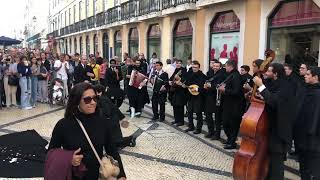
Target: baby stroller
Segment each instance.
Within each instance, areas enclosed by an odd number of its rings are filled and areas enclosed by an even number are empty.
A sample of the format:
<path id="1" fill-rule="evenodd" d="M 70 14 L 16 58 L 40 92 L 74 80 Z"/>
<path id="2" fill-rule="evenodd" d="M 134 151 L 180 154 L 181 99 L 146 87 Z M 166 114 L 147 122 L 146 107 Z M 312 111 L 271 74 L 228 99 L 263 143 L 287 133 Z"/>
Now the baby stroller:
<path id="1" fill-rule="evenodd" d="M 62 79 L 56 78 L 52 80 L 51 83 L 49 90 L 49 101 L 51 105 L 65 105 L 66 103 L 65 95 L 64 94 L 64 90 L 63 81 L 61 80 Z"/>

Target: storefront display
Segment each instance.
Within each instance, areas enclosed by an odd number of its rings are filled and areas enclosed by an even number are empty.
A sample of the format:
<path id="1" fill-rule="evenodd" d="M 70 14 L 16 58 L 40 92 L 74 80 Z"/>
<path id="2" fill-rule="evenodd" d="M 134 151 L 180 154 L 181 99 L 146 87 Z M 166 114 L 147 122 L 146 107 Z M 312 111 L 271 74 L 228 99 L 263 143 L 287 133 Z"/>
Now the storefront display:
<path id="1" fill-rule="evenodd" d="M 161 32 L 159 24 L 153 24 L 155 25 L 151 25 L 148 32 L 148 50 L 147 55 L 148 59 L 151 59 L 153 53 L 156 53 L 158 58 L 161 58 Z"/>
<path id="2" fill-rule="evenodd" d="M 192 43 L 193 29 L 191 23 L 189 19 L 183 19 L 177 21 L 174 31 L 174 37 L 173 41 L 174 47 L 173 56 L 183 61 L 183 64 L 187 64 L 186 63 L 189 58 L 192 58 Z"/>

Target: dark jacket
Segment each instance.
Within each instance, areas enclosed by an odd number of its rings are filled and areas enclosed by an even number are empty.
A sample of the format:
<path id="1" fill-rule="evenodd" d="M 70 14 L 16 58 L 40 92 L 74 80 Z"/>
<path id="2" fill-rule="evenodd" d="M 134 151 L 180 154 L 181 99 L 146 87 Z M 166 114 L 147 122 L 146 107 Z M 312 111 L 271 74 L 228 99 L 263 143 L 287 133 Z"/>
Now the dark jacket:
<path id="1" fill-rule="evenodd" d="M 109 68 L 106 70 L 105 77 L 105 83 L 107 87 L 112 88 L 120 88 L 120 82 L 123 78 L 123 76 L 121 70 L 122 69 L 118 69 L 118 75 L 119 79 L 117 79 L 117 77 L 116 72 L 111 69 L 113 68 Z M 114 68 L 116 68 L 115 66 Z"/>
<path id="2" fill-rule="evenodd" d="M 182 106 L 186 105 L 187 101 L 186 95 L 187 97 L 187 93 L 186 89 L 178 85 L 173 84 L 171 88 L 170 87 L 169 98 L 171 99 L 169 99 L 173 107 L 174 106 Z M 174 81 L 174 78 L 177 73 L 181 70 L 181 76 L 180 74 L 181 80 L 181 82 L 184 82 L 185 80 L 185 74 L 187 73 L 185 68 L 176 68 L 173 74 L 170 78 L 170 81 Z"/>
<path id="3" fill-rule="evenodd" d="M 123 137 L 121 129 L 119 123 L 121 120 L 125 118 L 125 117 L 123 114 L 116 105 L 112 103 L 112 102 L 106 95 L 102 95 L 100 98 L 99 96 L 98 105 L 102 111 L 102 112 L 105 117 L 106 121 L 112 132 L 111 133 L 111 139 L 113 143 L 116 143 L 121 141 Z"/>
<path id="4" fill-rule="evenodd" d="M 302 99 L 302 108 L 299 113 L 295 126 L 294 131 L 294 137 L 295 143 L 298 147 L 297 148 L 302 150 L 320 153 L 320 84 L 313 85 L 307 85 L 307 91 L 305 95 Z"/>
<path id="5" fill-rule="evenodd" d="M 76 167 L 71 164 L 72 159 L 74 151 L 70 151 L 58 148 L 59 149 L 51 149 L 47 154 L 47 155 L 44 167 L 44 179 L 49 180 L 71 180 L 74 178 L 73 177 L 81 179 L 87 169 L 83 163 Z"/>
<path id="6" fill-rule="evenodd" d="M 241 76 L 239 72 L 235 69 L 230 72 L 226 74 L 229 76 L 225 78 L 229 80 L 226 80 L 225 84 L 226 84 L 225 88 L 225 92 L 223 94 L 223 103 L 222 107 L 223 111 L 222 117 L 223 115 L 223 119 L 237 119 L 242 116 L 243 112 L 243 102 L 244 104 L 243 97 L 243 89 L 241 81 Z"/>
<path id="7" fill-rule="evenodd" d="M 206 80 L 206 75 L 203 74 L 202 71 L 194 72 L 191 71 L 190 73 L 188 72 L 186 76 L 186 85 L 189 86 L 194 84 L 199 86 L 198 90 L 200 93 L 200 94 L 196 96 L 192 95 L 189 96 L 188 107 L 188 111 L 190 112 L 199 113 L 204 111 L 204 89 L 203 87 Z"/>
<path id="8" fill-rule="evenodd" d="M 19 63 L 17 66 L 17 70 L 20 75 L 21 73 L 22 78 L 24 76 L 29 76 L 27 77 L 31 76 L 32 73 L 31 68 L 30 66 L 26 66 L 22 63 Z"/>
<path id="9" fill-rule="evenodd" d="M 217 88 L 216 90 L 218 84 L 222 83 L 225 78 L 226 74 L 225 69 L 222 69 L 218 70 L 215 74 L 214 72 L 211 68 L 207 73 L 207 80 L 211 80 L 210 83 L 211 83 L 211 87 L 205 90 L 205 112 L 212 113 L 216 112 L 216 106 Z"/>
<path id="10" fill-rule="evenodd" d="M 81 148 L 80 154 L 83 154 L 83 158 L 82 161 L 88 170 L 86 171 L 83 180 L 89 180 L 98 179 L 99 173 L 99 169 L 100 165 L 93 152 L 82 130 L 77 122 L 74 117 L 64 118 L 58 121 L 54 128 L 48 150 L 59 148 L 62 148 L 66 150 L 78 150 L 76 149 Z M 97 112 L 92 114 L 87 115 L 82 113 L 78 111 L 75 115 L 83 124 L 97 152 L 101 158 L 103 155 L 103 148 L 107 154 L 111 156 L 119 162 L 120 172 L 119 177 L 125 177 L 125 174 L 122 163 L 121 158 L 117 150 L 112 141 L 112 131 L 105 120 L 101 111 L 97 107 Z"/>
<path id="11" fill-rule="evenodd" d="M 292 109 L 295 109 L 296 104 L 293 103 L 294 90 L 290 83 L 283 79 L 278 79 L 270 82 L 266 89 L 264 89 L 261 93 L 266 103 L 266 111 L 268 115 L 269 124 L 270 128 L 270 136 L 280 140 L 288 145 L 290 145 L 292 141 L 292 128 L 294 119 Z"/>
<path id="12" fill-rule="evenodd" d="M 91 80 L 91 79 L 88 75 L 87 77 L 87 72 L 92 73 L 93 73 L 93 70 L 91 66 L 86 65 L 85 68 L 84 68 L 82 64 L 79 64 L 75 69 L 74 73 L 74 77 L 75 81 L 74 84 L 81 83 L 79 82 L 84 82 L 86 80 L 90 82 Z"/>

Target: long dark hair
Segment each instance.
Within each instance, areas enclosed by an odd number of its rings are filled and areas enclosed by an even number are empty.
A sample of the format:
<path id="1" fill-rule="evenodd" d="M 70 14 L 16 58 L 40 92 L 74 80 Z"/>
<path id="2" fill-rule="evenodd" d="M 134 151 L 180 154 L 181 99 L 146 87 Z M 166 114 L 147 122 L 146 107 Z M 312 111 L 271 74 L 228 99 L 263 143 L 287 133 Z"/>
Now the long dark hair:
<path id="1" fill-rule="evenodd" d="M 66 119 L 71 119 L 76 112 L 78 111 L 78 107 L 80 103 L 83 93 L 88 90 L 91 89 L 96 93 L 96 92 L 94 88 L 91 84 L 83 82 L 75 85 L 71 90 L 67 104 L 67 105 L 64 117 Z"/>

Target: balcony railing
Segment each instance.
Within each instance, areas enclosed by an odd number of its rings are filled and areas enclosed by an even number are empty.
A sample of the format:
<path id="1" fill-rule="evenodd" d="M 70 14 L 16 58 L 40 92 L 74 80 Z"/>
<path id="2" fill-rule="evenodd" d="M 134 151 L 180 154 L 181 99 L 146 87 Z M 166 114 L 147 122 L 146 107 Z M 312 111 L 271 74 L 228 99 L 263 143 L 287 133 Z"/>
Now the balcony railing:
<path id="1" fill-rule="evenodd" d="M 190 3 L 196 3 L 197 0 L 162 0 L 162 8 L 165 9 L 166 9 L 178 6 L 179 5 Z"/>
<path id="2" fill-rule="evenodd" d="M 82 31 L 87 29 L 87 20 L 85 19 L 83 20 L 81 20 L 80 23 L 80 30 Z"/>
<path id="3" fill-rule="evenodd" d="M 133 1 L 129 1 L 121 4 L 121 20 L 127 20 L 133 17 L 136 17 L 137 15 L 137 1 L 135 0 L 131 0 Z"/>
<path id="4" fill-rule="evenodd" d="M 65 28 L 65 32 L 66 36 L 68 34 L 70 34 L 70 26 L 68 26 Z"/>
<path id="5" fill-rule="evenodd" d="M 105 13 L 103 12 L 99 13 L 96 15 L 96 25 L 97 27 L 101 26 L 105 24 Z"/>
<path id="6" fill-rule="evenodd" d="M 60 31 L 60 36 L 61 36 L 65 35 L 64 30 L 66 28 L 61 28 Z"/>
<path id="7" fill-rule="evenodd" d="M 88 29 L 94 28 L 95 26 L 95 18 L 96 17 L 92 16 L 88 18 L 87 17 L 87 21 Z"/>
<path id="8" fill-rule="evenodd" d="M 160 9 L 161 0 L 151 0 L 147 1 L 143 0 L 138 0 L 138 14 L 139 16 L 148 14 L 154 12 L 158 12 L 162 9 Z"/>
<path id="9" fill-rule="evenodd" d="M 172 8 L 184 4 L 194 4 L 199 0 L 130 0 L 124 3 L 123 2 L 120 6 L 116 6 L 107 10 L 107 11 L 99 13 L 95 16 L 92 16 L 86 19 L 80 21 L 56 31 L 52 32 L 54 37 L 63 36 L 68 34 L 82 31 L 96 27 L 103 26 L 103 25 L 130 19 L 136 17 L 146 15 L 155 12 L 161 12 L 162 10 Z"/>
<path id="10" fill-rule="evenodd" d="M 79 32 L 80 30 L 80 22 L 76 22 L 74 25 L 74 32 Z"/>
<path id="11" fill-rule="evenodd" d="M 106 23 L 108 24 L 116 22 L 120 20 L 120 6 L 116 6 L 112 8 L 108 10 L 107 9 Z"/>

